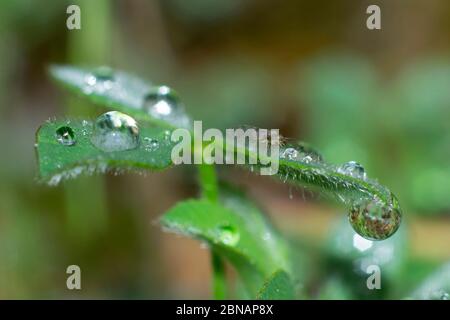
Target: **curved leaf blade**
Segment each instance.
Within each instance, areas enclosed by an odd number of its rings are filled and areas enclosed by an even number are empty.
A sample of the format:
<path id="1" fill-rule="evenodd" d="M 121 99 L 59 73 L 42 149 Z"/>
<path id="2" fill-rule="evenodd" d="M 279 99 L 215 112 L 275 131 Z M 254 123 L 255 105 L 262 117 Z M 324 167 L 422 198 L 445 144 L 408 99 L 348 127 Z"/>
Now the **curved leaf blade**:
<path id="1" fill-rule="evenodd" d="M 275 251 L 286 252 L 287 246 L 273 230 L 271 226 L 264 221 L 264 217 L 260 215 L 256 220 L 253 214 L 246 216 L 246 212 L 238 212 L 228 207 L 205 200 L 189 200 L 180 203 L 166 213 L 161 219 L 161 224 L 168 230 L 202 240 L 212 246 L 216 251 L 224 256 L 232 263 L 239 273 L 250 295 L 255 296 L 264 283 L 264 280 L 277 270 L 290 270 L 289 263 Z M 266 244 L 276 239 L 275 246 Z"/>
<path id="2" fill-rule="evenodd" d="M 58 65 L 54 65 L 50 67 L 50 75 L 58 82 L 71 91 L 89 99 L 93 103 L 120 111 L 131 115 L 138 120 L 151 122 L 160 126 L 171 128 L 188 125 L 189 119 L 183 110 L 178 110 L 179 115 L 178 118 L 171 117 L 163 119 L 153 117 L 145 111 L 144 106 L 145 98 L 155 87 L 149 82 L 125 72 L 111 69 L 107 67 L 89 69 L 72 66 Z M 108 73 L 108 78 L 103 78 L 96 76 L 100 71 Z M 108 71 L 102 71 L 104 69 Z"/>

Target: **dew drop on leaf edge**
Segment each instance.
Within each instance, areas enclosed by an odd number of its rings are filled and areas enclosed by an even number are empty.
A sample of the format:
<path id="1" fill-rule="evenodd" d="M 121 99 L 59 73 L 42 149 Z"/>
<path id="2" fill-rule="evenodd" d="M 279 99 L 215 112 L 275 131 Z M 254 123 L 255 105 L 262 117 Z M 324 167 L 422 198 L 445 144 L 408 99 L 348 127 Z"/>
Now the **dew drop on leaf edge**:
<path id="1" fill-rule="evenodd" d="M 114 73 L 112 69 L 106 66 L 102 66 L 97 68 L 92 72 L 87 75 L 84 80 L 85 84 L 83 91 L 86 94 L 90 94 L 94 92 L 99 93 L 103 93 L 108 90 L 112 89 L 113 85 L 114 77 Z"/>
<path id="2" fill-rule="evenodd" d="M 74 132 L 73 132 L 72 128 L 71 128 L 67 126 L 60 126 L 56 131 L 56 138 L 59 143 L 66 146 L 71 146 L 75 144 L 76 143 L 75 136 Z"/>
<path id="3" fill-rule="evenodd" d="M 398 229 L 401 223 L 402 215 L 398 202 L 395 196 L 391 195 L 391 203 L 386 204 L 377 199 L 361 199 L 354 202 L 349 211 L 348 218 L 351 225 L 355 231 L 361 236 L 369 240 L 383 240 L 388 238 L 394 234 Z"/>
<path id="4" fill-rule="evenodd" d="M 349 176 L 365 180 L 366 178 L 366 173 L 364 167 L 360 164 L 354 161 L 350 161 L 345 163 L 338 167 L 337 172 Z"/>
<path id="5" fill-rule="evenodd" d="M 296 160 L 298 157 L 298 151 L 296 149 L 292 148 L 287 148 L 283 150 L 281 154 L 281 158 L 287 159 L 290 160 Z"/>
<path id="6" fill-rule="evenodd" d="M 221 243 L 228 246 L 235 246 L 238 242 L 240 237 L 239 232 L 232 226 L 228 225 L 218 226 L 218 238 Z"/>
<path id="7" fill-rule="evenodd" d="M 164 120 L 181 127 L 189 127 L 189 118 L 185 114 L 184 107 L 176 92 L 167 86 L 160 86 L 154 88 L 144 97 L 142 109 L 153 118 Z"/>
<path id="8" fill-rule="evenodd" d="M 137 148 L 139 145 L 139 129 L 135 119 L 123 113 L 116 111 L 111 111 L 106 113 L 105 113 L 98 117 L 95 122 L 91 139 L 92 144 L 101 150 L 107 152 L 131 150 Z"/>

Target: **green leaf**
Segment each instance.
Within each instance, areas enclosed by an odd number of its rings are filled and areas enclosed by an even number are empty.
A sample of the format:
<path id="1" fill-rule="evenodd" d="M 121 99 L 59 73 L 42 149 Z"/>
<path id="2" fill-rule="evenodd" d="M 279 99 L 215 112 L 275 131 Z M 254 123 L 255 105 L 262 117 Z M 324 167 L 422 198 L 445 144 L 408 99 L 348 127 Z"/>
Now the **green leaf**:
<path id="1" fill-rule="evenodd" d="M 224 206 L 207 200 L 189 200 L 178 204 L 163 216 L 161 220 L 162 225 L 172 231 L 200 239 L 213 247 L 215 251 L 224 256 L 232 263 L 239 273 L 245 285 L 251 296 L 255 297 L 265 280 L 277 270 L 283 270 L 289 273 L 291 269 L 288 251 L 288 246 L 259 211 L 241 198 L 229 193 L 223 196 Z"/>
<path id="2" fill-rule="evenodd" d="M 145 111 L 144 104 L 146 96 L 159 88 L 150 83 L 139 78 L 124 72 L 113 70 L 107 67 L 102 67 L 91 69 L 87 69 L 71 66 L 61 66 L 55 65 L 50 68 L 50 75 L 65 87 L 71 91 L 89 99 L 91 102 L 126 113 L 133 116 L 137 120 L 150 122 L 159 126 L 172 128 L 189 126 L 189 119 L 185 113 L 182 105 L 177 106 L 176 116 L 164 117 L 156 118 Z"/>
<path id="3" fill-rule="evenodd" d="M 140 126 L 140 139 L 139 146 L 132 150 L 112 152 L 104 152 L 93 145 L 90 140 L 92 133 L 92 123 L 85 120 L 81 121 L 70 120 L 66 121 L 48 121 L 37 131 L 36 144 L 40 179 L 51 184 L 56 184 L 62 179 L 75 177 L 83 173 L 91 174 L 97 172 L 113 171 L 118 172 L 125 170 L 137 170 L 141 169 L 152 170 L 160 170 L 168 167 L 172 164 L 171 159 L 171 152 L 173 144 L 170 140 L 170 131 L 166 129 L 149 125 Z M 69 127 L 73 130 L 75 145 L 64 145 L 57 140 L 56 131 L 63 126 Z M 148 146 L 149 141 L 158 141 L 157 147 Z"/>
<path id="4" fill-rule="evenodd" d="M 257 296 L 257 299 L 264 300 L 291 300 L 295 297 L 291 279 L 287 273 L 281 270 L 278 270 L 271 275 L 264 284 Z"/>
<path id="5" fill-rule="evenodd" d="M 354 213 L 356 218 L 353 226 L 359 229 L 358 233 L 368 238 L 379 240 L 385 239 L 395 233 L 400 225 L 402 214 L 402 210 L 396 197 L 388 188 L 369 178 L 364 175 L 360 177 L 354 174 L 346 174 L 339 166 L 328 163 L 318 157 L 318 153 L 301 145 L 280 147 L 279 167 L 276 175 L 280 180 L 296 185 L 311 187 L 343 203 Z M 262 163 L 269 163 L 273 160 L 263 158 L 247 146 L 236 148 L 235 153 L 258 159 Z M 294 150 L 299 156 L 291 157 L 283 154 L 289 149 Z M 255 171 L 254 166 L 250 166 L 251 170 Z"/>

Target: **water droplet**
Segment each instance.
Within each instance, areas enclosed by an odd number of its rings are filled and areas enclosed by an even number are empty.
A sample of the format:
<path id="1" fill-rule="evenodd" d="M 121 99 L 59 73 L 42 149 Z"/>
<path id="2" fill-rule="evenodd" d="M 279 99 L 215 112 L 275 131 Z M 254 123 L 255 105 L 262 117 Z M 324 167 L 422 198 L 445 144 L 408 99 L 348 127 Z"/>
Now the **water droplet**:
<path id="1" fill-rule="evenodd" d="M 440 295 L 440 300 L 449 300 L 450 298 L 450 297 L 449 293 L 446 292 L 442 292 L 441 297 Z"/>
<path id="2" fill-rule="evenodd" d="M 301 160 L 303 162 L 308 164 L 312 162 L 313 162 L 313 158 L 309 155 L 306 155 L 302 157 Z"/>
<path id="3" fill-rule="evenodd" d="M 281 152 L 281 158 L 287 159 L 290 160 L 297 160 L 299 154 L 297 150 L 293 148 L 287 148 Z"/>
<path id="4" fill-rule="evenodd" d="M 83 136 L 87 136 L 89 132 L 88 130 L 90 123 L 86 120 L 82 120 L 82 128 L 81 133 Z"/>
<path id="5" fill-rule="evenodd" d="M 95 70 L 91 73 L 86 76 L 85 81 L 86 85 L 83 90 L 85 94 L 90 94 L 94 92 L 98 93 L 102 93 L 109 90 L 113 87 L 114 79 L 114 73 L 112 69 L 104 66 L 105 67 L 100 67 Z"/>
<path id="6" fill-rule="evenodd" d="M 74 131 L 69 127 L 67 126 L 61 126 L 63 127 L 59 127 L 56 131 L 56 135 L 57 141 L 63 145 L 67 146 L 71 146 L 75 144 L 76 143 Z"/>
<path id="7" fill-rule="evenodd" d="M 281 158 L 290 160 L 295 161 L 302 162 L 307 164 L 322 161 L 322 157 L 317 153 L 310 148 L 306 148 L 303 144 L 299 143 L 299 144 L 285 148 L 281 153 Z"/>
<path id="8" fill-rule="evenodd" d="M 157 149 L 158 149 L 159 145 L 159 141 L 158 140 L 147 137 L 146 137 L 143 139 L 145 143 L 144 146 L 144 147 L 146 151 L 153 151 Z"/>
<path id="9" fill-rule="evenodd" d="M 225 245 L 230 246 L 234 246 L 238 243 L 240 236 L 236 229 L 233 227 L 229 225 L 224 225 L 226 226 L 221 226 L 218 228 L 219 236 L 219 241 Z"/>
<path id="10" fill-rule="evenodd" d="M 103 114 L 96 119 L 94 126 L 91 142 L 98 148 L 106 152 L 130 150 L 138 147 L 139 143 L 139 129 L 135 120 L 131 117 L 123 113 L 116 111 L 112 111 Z"/>
<path id="11" fill-rule="evenodd" d="M 378 199 L 361 199 L 353 203 L 350 209 L 348 218 L 350 223 L 355 231 L 361 236 L 369 240 L 383 240 L 388 238 L 394 234 L 400 226 L 402 214 L 397 199 L 391 194 L 391 204 L 386 204 Z"/>
<path id="12" fill-rule="evenodd" d="M 366 173 L 364 167 L 360 164 L 354 161 L 350 161 L 346 163 L 345 163 L 338 167 L 337 172 L 346 175 L 356 178 L 362 179 L 366 179 Z"/>
<path id="13" fill-rule="evenodd" d="M 165 130 L 163 136 L 164 136 L 164 140 L 169 140 L 171 136 L 171 132 L 169 130 Z"/>
<path id="14" fill-rule="evenodd" d="M 151 116 L 155 118 L 167 121 L 179 126 L 183 127 L 187 127 L 189 124 L 189 120 L 184 112 L 184 107 L 175 91 L 170 88 L 166 86 L 160 86 L 155 88 L 149 93 L 144 97 L 143 105 L 143 109 Z"/>
<path id="15" fill-rule="evenodd" d="M 93 73 L 95 77 L 99 80 L 103 81 L 112 80 L 114 79 L 114 70 L 107 66 L 101 66 L 97 68 L 96 68 Z"/>

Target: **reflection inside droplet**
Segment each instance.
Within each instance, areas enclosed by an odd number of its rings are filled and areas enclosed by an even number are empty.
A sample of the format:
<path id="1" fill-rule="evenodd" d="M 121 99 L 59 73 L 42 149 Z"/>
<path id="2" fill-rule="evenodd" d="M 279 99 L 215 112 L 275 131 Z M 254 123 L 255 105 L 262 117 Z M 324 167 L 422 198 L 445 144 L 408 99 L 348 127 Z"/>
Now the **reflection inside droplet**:
<path id="1" fill-rule="evenodd" d="M 98 148 L 106 152 L 130 150 L 138 147 L 139 143 L 139 129 L 135 120 L 131 117 L 123 113 L 116 111 L 112 111 L 104 114 L 97 118 L 95 122 L 91 142 Z"/>
<path id="2" fill-rule="evenodd" d="M 69 127 L 67 126 L 61 126 L 63 127 L 59 127 L 56 131 L 56 138 L 59 143 L 66 146 L 71 146 L 75 144 L 76 143 L 74 131 Z"/>

